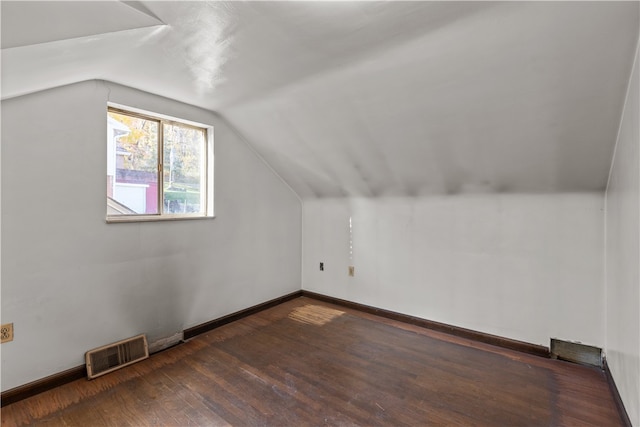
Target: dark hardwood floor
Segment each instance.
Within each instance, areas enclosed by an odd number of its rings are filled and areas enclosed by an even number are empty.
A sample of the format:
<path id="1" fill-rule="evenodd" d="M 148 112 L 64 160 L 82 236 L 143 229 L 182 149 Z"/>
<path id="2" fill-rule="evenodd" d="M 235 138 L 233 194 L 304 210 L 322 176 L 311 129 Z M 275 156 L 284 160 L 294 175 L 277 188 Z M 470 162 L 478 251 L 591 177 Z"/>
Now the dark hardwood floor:
<path id="1" fill-rule="evenodd" d="M 2 408 L 2 425 L 143 426 L 231 425 L 238 426 L 304 426 L 311 425 L 470 426 L 623 426 L 602 371 L 561 361 L 542 358 L 471 341 L 307 298 L 301 297 L 214 330 L 139 363 L 91 381 L 79 380 Z"/>

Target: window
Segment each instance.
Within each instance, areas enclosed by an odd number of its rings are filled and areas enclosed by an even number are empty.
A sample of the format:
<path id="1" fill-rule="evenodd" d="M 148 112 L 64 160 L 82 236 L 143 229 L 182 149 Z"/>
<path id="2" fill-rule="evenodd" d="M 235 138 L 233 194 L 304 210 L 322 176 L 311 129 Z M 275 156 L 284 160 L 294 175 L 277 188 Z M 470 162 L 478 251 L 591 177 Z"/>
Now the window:
<path id="1" fill-rule="evenodd" d="M 107 113 L 107 222 L 213 217 L 212 202 L 212 128 L 131 110 L 109 106 Z"/>

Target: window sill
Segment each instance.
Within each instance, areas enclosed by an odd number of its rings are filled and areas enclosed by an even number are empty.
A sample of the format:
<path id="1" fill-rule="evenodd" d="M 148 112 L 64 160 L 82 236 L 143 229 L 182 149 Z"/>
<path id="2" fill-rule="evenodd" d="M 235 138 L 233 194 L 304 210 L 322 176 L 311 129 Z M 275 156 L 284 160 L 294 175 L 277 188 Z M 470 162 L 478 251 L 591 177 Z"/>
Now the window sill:
<path id="1" fill-rule="evenodd" d="M 114 223 L 124 223 L 147 222 L 172 221 L 197 220 L 203 220 L 214 219 L 216 216 L 198 215 L 121 215 L 117 216 L 108 216 L 105 222 L 109 224 Z"/>

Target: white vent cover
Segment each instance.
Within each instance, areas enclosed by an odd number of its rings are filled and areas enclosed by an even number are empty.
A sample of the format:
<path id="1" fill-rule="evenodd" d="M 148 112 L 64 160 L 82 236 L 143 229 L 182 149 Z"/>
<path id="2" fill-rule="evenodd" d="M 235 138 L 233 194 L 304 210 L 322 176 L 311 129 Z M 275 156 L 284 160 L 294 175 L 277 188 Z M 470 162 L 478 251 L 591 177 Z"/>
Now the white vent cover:
<path id="1" fill-rule="evenodd" d="M 149 357 L 148 347 L 146 337 L 143 333 L 142 335 L 137 336 L 120 341 L 88 351 L 85 356 L 88 378 L 92 379 L 147 358 Z"/>

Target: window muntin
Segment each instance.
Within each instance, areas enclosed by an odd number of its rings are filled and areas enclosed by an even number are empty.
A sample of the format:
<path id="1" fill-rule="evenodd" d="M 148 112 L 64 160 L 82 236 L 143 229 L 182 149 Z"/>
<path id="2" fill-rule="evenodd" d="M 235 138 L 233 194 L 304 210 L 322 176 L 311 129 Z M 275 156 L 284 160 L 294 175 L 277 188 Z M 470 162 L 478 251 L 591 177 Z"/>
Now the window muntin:
<path id="1" fill-rule="evenodd" d="M 189 218 L 212 216 L 210 194 L 211 171 L 209 147 L 208 128 L 121 109 L 109 107 L 107 113 L 107 221 L 130 221 Z"/>

